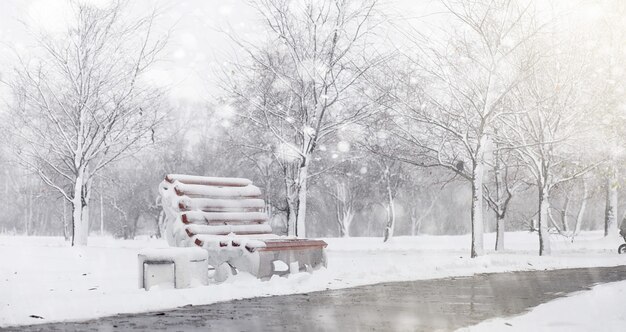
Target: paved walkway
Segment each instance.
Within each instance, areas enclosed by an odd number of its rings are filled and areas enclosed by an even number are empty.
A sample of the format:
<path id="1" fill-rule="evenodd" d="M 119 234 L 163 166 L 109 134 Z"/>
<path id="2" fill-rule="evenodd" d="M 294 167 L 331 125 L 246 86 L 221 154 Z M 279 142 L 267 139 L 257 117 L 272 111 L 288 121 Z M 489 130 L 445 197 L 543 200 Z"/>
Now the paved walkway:
<path id="1" fill-rule="evenodd" d="M 569 293 L 587 289 L 597 284 L 622 280 L 626 279 L 626 266 L 598 268 L 488 274 L 467 277 L 380 284 L 339 290 L 326 291 L 295 295 L 248 299 L 179 309 L 165 312 L 114 316 L 86 322 L 38 325 L 15 328 L 20 331 L 158 331 L 162 330 L 173 331 L 449 331 L 474 324 L 490 318 L 520 314 L 538 305 Z"/>

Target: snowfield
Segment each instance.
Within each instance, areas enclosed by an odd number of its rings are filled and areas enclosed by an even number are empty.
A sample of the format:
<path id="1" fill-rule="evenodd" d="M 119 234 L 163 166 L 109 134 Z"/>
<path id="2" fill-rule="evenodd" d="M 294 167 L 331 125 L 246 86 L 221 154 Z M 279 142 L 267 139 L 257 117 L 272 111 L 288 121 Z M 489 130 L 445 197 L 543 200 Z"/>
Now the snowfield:
<path id="1" fill-rule="evenodd" d="M 592 290 L 579 292 L 567 297 L 557 299 L 538 306 L 526 314 L 510 318 L 500 318 L 489 320 L 471 327 L 460 329 L 456 332 L 473 332 L 498 331 L 525 332 L 529 331 L 540 332 L 584 332 L 591 331 L 622 332 L 626 323 L 626 312 L 624 308 L 624 299 L 626 299 L 626 281 L 595 286 Z"/>
<path id="2" fill-rule="evenodd" d="M 507 252 L 497 254 L 490 250 L 488 255 L 474 259 L 468 258 L 469 236 L 436 236 L 396 237 L 389 243 L 383 243 L 381 238 L 328 238 L 328 268 L 317 271 L 313 274 L 301 273 L 282 278 L 276 276 L 265 282 L 244 274 L 237 275 L 222 283 L 191 289 L 145 291 L 138 288 L 137 254 L 141 249 L 167 247 L 165 240 L 145 239 L 128 241 L 92 236 L 88 247 L 72 248 L 61 238 L 49 237 L 0 236 L 0 327 L 71 320 L 83 320 L 116 314 L 165 310 L 187 305 L 198 305 L 243 298 L 300 293 L 393 281 L 400 281 L 470 275 L 478 273 L 575 267 L 612 266 L 626 264 L 626 255 L 618 255 L 616 249 L 623 241 L 616 236 L 603 239 L 601 232 L 584 232 L 573 243 L 557 235 L 552 238 L 553 256 L 539 257 L 537 253 L 537 235 L 524 232 L 506 233 Z M 485 234 L 486 248 L 492 248 L 495 241 L 495 234 Z M 620 284 L 622 291 L 612 301 L 623 301 L 626 284 Z M 551 303 L 537 307 L 537 310 L 549 310 Z M 503 326 L 496 322 L 486 328 Z M 604 286 L 595 289 L 602 292 Z M 571 299 L 562 299 L 554 302 L 561 302 Z"/>

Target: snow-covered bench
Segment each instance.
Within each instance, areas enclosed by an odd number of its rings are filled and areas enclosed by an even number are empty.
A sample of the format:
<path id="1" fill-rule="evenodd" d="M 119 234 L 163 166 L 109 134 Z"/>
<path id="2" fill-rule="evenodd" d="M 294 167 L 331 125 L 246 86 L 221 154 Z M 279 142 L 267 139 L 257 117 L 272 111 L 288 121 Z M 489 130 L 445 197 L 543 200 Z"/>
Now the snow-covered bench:
<path id="1" fill-rule="evenodd" d="M 209 264 L 216 269 L 215 278 L 219 282 L 238 270 L 250 273 L 260 278 L 266 278 L 276 274 L 280 275 L 296 271 L 309 271 L 326 265 L 326 257 L 324 249 L 327 245 L 324 241 L 283 237 L 272 234 L 260 189 L 252 184 L 251 180 L 238 178 L 224 178 L 171 174 L 166 176 L 159 189 L 167 222 L 166 235 L 169 245 L 181 247 L 197 246 L 209 251 Z"/>

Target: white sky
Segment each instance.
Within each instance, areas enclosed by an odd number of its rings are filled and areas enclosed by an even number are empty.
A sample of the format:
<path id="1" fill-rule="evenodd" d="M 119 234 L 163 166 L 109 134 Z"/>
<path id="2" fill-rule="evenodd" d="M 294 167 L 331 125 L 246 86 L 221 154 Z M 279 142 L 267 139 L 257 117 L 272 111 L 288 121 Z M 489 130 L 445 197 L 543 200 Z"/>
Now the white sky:
<path id="1" fill-rule="evenodd" d="M 130 9 L 138 14 L 145 13 L 157 7 L 162 13 L 157 22 L 156 30 L 161 33 L 171 28 L 172 34 L 168 46 L 163 55 L 164 60 L 150 72 L 150 76 L 162 84 L 171 85 L 173 96 L 197 101 L 205 100 L 206 89 L 212 83 L 208 76 L 212 67 L 226 60 L 228 46 L 226 37 L 223 33 L 216 31 L 216 27 L 232 26 L 241 31 L 245 32 L 252 16 L 251 12 L 243 5 L 241 0 L 132 0 Z M 49 31 L 62 30 L 66 23 L 67 7 L 64 0 L 0 0 L 0 75 L 10 71 L 14 57 L 13 48 L 26 55 L 31 42 L 25 26 L 37 26 Z M 108 0 L 88 0 L 92 2 L 105 2 Z"/>
<path id="2" fill-rule="evenodd" d="M 173 98 L 179 98 L 200 102 L 213 100 L 216 90 L 213 74 L 234 52 L 225 34 L 216 29 L 232 29 L 239 35 L 245 37 L 257 31 L 257 15 L 241 0 L 132 0 L 130 10 L 139 14 L 148 12 L 153 8 L 158 8 L 163 12 L 157 24 L 157 30 L 164 31 L 172 27 L 171 40 L 163 56 L 164 60 L 150 72 L 150 77 L 160 84 L 170 85 Z M 25 55 L 32 44 L 26 31 L 26 26 L 38 26 L 47 30 L 60 30 L 66 25 L 67 9 L 66 0 L 0 0 L 0 79 L 10 73 L 14 59 L 14 49 Z M 431 18 L 436 6 L 434 0 L 386 0 L 383 4 L 391 15 L 401 15 L 411 18 Z M 0 85 L 0 99 L 6 99 L 8 95 L 6 90 Z M 83 0 L 97 4 L 104 3 L 110 0 Z M 441 18 L 433 18 L 437 21 Z"/>
<path id="3" fill-rule="evenodd" d="M 163 84 L 170 85 L 174 98 L 183 98 L 192 101 L 204 101 L 212 99 L 215 92 L 215 81 L 211 77 L 217 67 L 222 65 L 234 52 L 225 34 L 217 29 L 233 29 L 237 34 L 245 37 L 254 32 L 257 21 L 256 13 L 249 8 L 243 0 L 132 0 L 130 8 L 138 14 L 144 13 L 154 8 L 159 8 L 163 13 L 159 19 L 157 29 L 164 31 L 172 27 L 171 40 L 163 56 L 165 60 L 150 72 L 150 77 Z M 26 30 L 26 26 L 37 26 L 47 30 L 62 30 L 67 23 L 67 5 L 65 0 L 0 0 L 0 75 L 5 76 L 11 69 L 14 58 L 14 49 L 25 54 L 32 43 Z M 406 14 L 408 9 L 420 16 L 424 6 L 433 0 L 387 0 L 386 6 L 396 9 Z M 1 98 L 7 98 L 7 92 L 0 87 Z M 105 3 L 109 0 L 82 0 L 97 3 Z"/>

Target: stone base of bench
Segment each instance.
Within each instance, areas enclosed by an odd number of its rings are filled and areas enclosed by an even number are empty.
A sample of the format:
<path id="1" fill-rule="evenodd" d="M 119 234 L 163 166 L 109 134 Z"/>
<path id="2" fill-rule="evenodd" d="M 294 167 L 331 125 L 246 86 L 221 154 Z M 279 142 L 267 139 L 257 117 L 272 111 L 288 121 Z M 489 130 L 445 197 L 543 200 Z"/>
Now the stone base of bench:
<path id="1" fill-rule="evenodd" d="M 208 285 L 208 254 L 206 250 L 192 247 L 188 248 L 145 249 L 139 252 L 138 257 L 139 287 L 148 290 L 155 287 L 164 288 L 187 288 Z"/>

